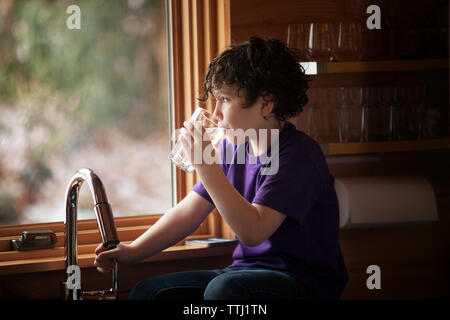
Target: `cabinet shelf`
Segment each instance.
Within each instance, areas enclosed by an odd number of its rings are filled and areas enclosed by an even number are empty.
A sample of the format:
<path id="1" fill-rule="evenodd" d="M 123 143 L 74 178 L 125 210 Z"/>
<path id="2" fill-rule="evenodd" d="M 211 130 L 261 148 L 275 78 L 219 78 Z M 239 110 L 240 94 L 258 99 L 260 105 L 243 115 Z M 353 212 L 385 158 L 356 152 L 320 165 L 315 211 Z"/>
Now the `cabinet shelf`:
<path id="1" fill-rule="evenodd" d="M 305 69 L 306 74 L 313 75 L 325 74 L 348 73 L 373 72 L 390 71 L 407 71 L 426 70 L 449 69 L 449 59 L 425 59 L 423 60 L 400 60 L 378 61 L 354 61 L 332 62 L 299 62 Z"/>
<path id="2" fill-rule="evenodd" d="M 322 149 L 325 155 L 341 155 L 360 154 L 375 153 L 388 152 L 411 151 L 429 150 L 438 149 L 450 149 L 450 138 L 443 138 L 441 139 L 419 140 L 398 141 L 368 142 L 333 143 L 321 144 Z"/>

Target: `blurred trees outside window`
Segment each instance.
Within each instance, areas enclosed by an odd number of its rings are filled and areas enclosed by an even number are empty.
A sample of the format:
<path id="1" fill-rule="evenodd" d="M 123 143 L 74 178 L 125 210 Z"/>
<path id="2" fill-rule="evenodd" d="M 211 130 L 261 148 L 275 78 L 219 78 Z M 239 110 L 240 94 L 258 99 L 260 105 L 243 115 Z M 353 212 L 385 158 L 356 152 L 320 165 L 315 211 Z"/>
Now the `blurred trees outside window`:
<path id="1" fill-rule="evenodd" d="M 78 169 L 86 167 L 95 171 L 102 180 L 115 216 L 137 215 L 145 213 L 163 213 L 171 207 L 171 166 L 167 156 L 170 148 L 168 114 L 168 58 L 165 7 L 163 0 L 0 0 L 0 225 L 56 221 L 65 221 L 65 191 L 70 178 Z M 94 219 L 91 195 L 85 185 L 81 189 L 79 203 L 79 219 Z M 65 10 L 75 3 L 81 10 L 81 30 L 69 30 L 65 23 L 70 15 Z"/>

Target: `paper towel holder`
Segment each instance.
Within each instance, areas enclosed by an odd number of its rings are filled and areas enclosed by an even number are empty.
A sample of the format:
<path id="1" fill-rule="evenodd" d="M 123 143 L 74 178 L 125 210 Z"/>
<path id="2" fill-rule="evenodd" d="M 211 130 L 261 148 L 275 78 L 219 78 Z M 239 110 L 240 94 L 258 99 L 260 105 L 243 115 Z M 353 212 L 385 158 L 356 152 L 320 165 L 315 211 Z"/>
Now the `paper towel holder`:
<path id="1" fill-rule="evenodd" d="M 408 224 L 414 224 L 438 220 L 438 215 L 435 195 L 434 190 L 430 182 L 425 177 L 417 176 L 360 176 L 358 177 L 343 177 L 335 178 L 335 188 L 339 203 L 340 221 L 339 228 L 394 226 Z"/>

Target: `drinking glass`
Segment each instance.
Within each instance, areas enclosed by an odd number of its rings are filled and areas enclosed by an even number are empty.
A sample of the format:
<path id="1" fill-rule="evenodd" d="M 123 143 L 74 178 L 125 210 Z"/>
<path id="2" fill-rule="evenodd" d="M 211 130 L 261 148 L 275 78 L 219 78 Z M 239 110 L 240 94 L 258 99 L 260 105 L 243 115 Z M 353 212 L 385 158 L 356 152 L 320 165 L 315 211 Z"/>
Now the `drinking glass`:
<path id="1" fill-rule="evenodd" d="M 298 117 L 298 122 L 297 120 L 298 128 L 298 129 L 302 131 L 308 135 L 312 137 L 313 136 L 312 127 L 312 119 L 313 107 L 315 103 L 317 96 L 317 90 L 316 88 L 312 88 L 308 90 L 308 103 L 303 108 L 303 110 Z"/>
<path id="2" fill-rule="evenodd" d="M 224 137 L 225 129 L 219 127 L 215 121 L 214 116 L 210 112 L 205 109 L 198 107 L 191 116 L 189 121 L 193 122 L 196 121 L 200 121 L 202 125 L 205 129 L 207 136 L 201 138 L 207 138 L 211 143 L 214 148 Z M 169 154 L 169 158 L 176 166 L 185 171 L 189 173 L 193 172 L 195 169 L 190 162 L 183 149 L 181 143 L 178 139 L 178 135 L 179 131 L 175 131 L 175 135 L 172 136 L 172 140 L 177 140 L 172 150 Z"/>
<path id="3" fill-rule="evenodd" d="M 439 129 L 439 124 L 441 117 L 441 113 L 440 109 L 436 106 L 432 107 L 429 107 L 425 109 L 424 116 L 424 120 L 422 133 L 421 138 L 428 139 L 440 138 L 439 137 L 440 134 Z"/>
<path id="4" fill-rule="evenodd" d="M 301 61 L 307 61 L 308 59 L 306 52 L 307 47 L 307 43 L 309 31 L 309 24 L 289 24 L 288 27 L 287 46 L 295 52 L 299 57 Z"/>
<path id="5" fill-rule="evenodd" d="M 320 143 L 329 143 L 338 141 L 337 114 L 336 110 L 337 94 L 336 88 L 316 88 L 316 97 L 311 107 L 310 121 L 311 131 L 311 137 Z"/>
<path id="6" fill-rule="evenodd" d="M 334 38 L 334 57 L 339 61 L 349 61 L 361 59 L 362 55 L 361 51 L 362 43 L 362 39 L 361 26 L 359 22 L 342 22 L 338 23 Z"/>
<path id="7" fill-rule="evenodd" d="M 362 142 L 364 139 L 363 135 L 364 129 L 364 115 L 362 107 L 362 87 L 342 87 L 340 90 L 340 97 L 337 111 L 338 119 L 339 142 Z"/>
<path id="8" fill-rule="evenodd" d="M 367 114 L 368 136 L 368 141 L 383 141 L 392 140 L 393 136 L 393 109 L 394 111 L 393 87 L 383 86 L 370 89 L 370 99 L 366 110 Z"/>
<path id="9" fill-rule="evenodd" d="M 332 53 L 333 43 L 332 39 L 333 35 L 333 27 L 332 23 L 311 23 L 309 27 L 309 34 L 307 46 L 307 53 L 309 60 L 316 61 L 329 61 L 333 59 Z"/>
<path id="10" fill-rule="evenodd" d="M 372 133 L 374 125 L 374 121 L 368 116 L 372 113 L 371 111 L 376 108 L 376 87 L 364 87 L 362 91 L 362 121 L 364 122 L 363 127 L 363 141 L 370 141 L 374 134 Z"/>
<path id="11" fill-rule="evenodd" d="M 402 86 L 398 88 L 399 112 L 399 122 L 398 139 L 407 140 L 417 139 L 421 137 L 426 101 L 426 86 L 422 85 L 410 85 L 406 86 Z"/>

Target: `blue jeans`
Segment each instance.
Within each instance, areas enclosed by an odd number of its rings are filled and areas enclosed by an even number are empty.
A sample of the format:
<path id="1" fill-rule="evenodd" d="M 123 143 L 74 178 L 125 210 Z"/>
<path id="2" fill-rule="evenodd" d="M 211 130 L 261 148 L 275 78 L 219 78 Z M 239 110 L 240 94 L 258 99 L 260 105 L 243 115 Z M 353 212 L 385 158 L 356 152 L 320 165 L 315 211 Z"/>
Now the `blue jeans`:
<path id="1" fill-rule="evenodd" d="M 283 272 L 273 270 L 257 268 L 237 267 L 222 269 L 180 272 L 167 274 L 151 278 L 138 283 L 132 290 L 128 299 L 139 300 L 163 300 L 167 299 L 190 300 L 229 300 L 250 299 L 257 300 L 306 299 L 311 298 L 306 288 L 292 276 Z"/>

